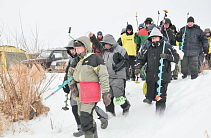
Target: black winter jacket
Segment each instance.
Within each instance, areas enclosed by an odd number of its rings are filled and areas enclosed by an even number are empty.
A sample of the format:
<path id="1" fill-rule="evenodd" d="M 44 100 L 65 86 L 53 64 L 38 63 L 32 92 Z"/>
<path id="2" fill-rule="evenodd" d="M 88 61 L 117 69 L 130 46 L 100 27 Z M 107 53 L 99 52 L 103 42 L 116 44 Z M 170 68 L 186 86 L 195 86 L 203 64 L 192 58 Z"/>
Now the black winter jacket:
<path id="1" fill-rule="evenodd" d="M 201 46 L 203 47 L 203 51 L 207 54 L 208 54 L 209 48 L 208 40 L 205 34 L 200 28 L 198 25 L 194 25 L 193 27 L 189 27 L 187 26 L 186 34 L 185 39 L 183 50 L 184 54 L 184 56 L 199 56 L 199 54 L 201 50 Z M 184 27 L 180 29 L 180 30 L 177 34 L 176 39 L 178 42 L 182 42 L 182 37 L 185 31 L 185 27 Z"/>
<path id="2" fill-rule="evenodd" d="M 145 49 L 144 50 L 141 55 L 138 59 L 136 64 L 136 68 L 141 68 L 146 63 L 147 63 L 146 74 L 146 82 L 149 83 L 158 83 L 156 82 L 160 79 L 158 77 L 160 62 L 159 62 L 161 58 L 160 59 L 160 54 L 162 54 L 163 46 L 163 41 L 160 41 L 160 45 L 158 46 L 153 46 L 152 43 Z M 179 57 L 179 56 L 175 49 L 171 45 L 167 44 L 165 44 L 165 48 L 164 53 L 167 54 L 167 58 L 163 60 L 164 67 L 163 65 L 162 83 L 169 83 L 171 79 L 171 64 L 170 62 L 178 63 Z"/>
<path id="3" fill-rule="evenodd" d="M 171 45 L 176 46 L 176 40 L 175 36 L 173 32 L 169 27 L 168 29 L 165 30 L 167 31 L 163 30 L 162 32 L 163 36 L 167 38 L 168 41 Z"/>

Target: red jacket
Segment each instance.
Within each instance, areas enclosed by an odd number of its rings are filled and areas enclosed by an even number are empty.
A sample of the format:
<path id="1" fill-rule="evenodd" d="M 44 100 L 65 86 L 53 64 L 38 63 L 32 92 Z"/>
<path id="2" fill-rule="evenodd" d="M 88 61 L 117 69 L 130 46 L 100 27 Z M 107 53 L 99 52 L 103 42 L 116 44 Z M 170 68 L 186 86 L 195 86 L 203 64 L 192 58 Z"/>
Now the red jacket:
<path id="1" fill-rule="evenodd" d="M 94 53 L 95 53 L 101 56 L 102 58 L 102 53 L 100 53 L 100 51 L 96 49 L 95 45 L 93 45 L 92 48 Z M 103 37 L 102 38 L 102 39 L 97 38 L 98 41 L 102 41 Z"/>

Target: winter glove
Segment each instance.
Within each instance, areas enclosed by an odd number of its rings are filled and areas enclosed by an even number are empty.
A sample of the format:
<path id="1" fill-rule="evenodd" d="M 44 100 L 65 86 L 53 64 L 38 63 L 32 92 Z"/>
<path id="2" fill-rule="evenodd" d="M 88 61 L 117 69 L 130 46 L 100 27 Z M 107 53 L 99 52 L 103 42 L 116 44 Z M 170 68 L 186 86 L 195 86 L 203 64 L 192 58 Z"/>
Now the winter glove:
<path id="1" fill-rule="evenodd" d="M 141 73 L 141 72 L 140 68 L 136 68 L 135 71 L 135 73 L 134 73 L 136 76 Z"/>
<path id="2" fill-rule="evenodd" d="M 125 61 L 126 62 L 125 60 L 121 60 L 118 64 L 112 64 L 112 67 L 115 72 L 119 71 L 123 68 L 126 67 Z"/>
<path id="3" fill-rule="evenodd" d="M 106 107 L 109 105 L 110 105 L 111 101 L 111 94 L 109 92 L 105 92 L 105 94 L 104 92 L 102 96 L 103 100 L 103 101 Z"/>
<path id="4" fill-rule="evenodd" d="M 68 84 L 67 85 L 66 84 L 64 88 L 63 86 L 63 91 L 68 94 L 69 94 L 70 90 Z M 68 80 L 67 79 L 67 76 L 65 74 L 64 81 Z"/>
<path id="5" fill-rule="evenodd" d="M 114 64 L 112 64 L 112 68 L 116 73 L 117 71 L 117 66 Z"/>
<path id="6" fill-rule="evenodd" d="M 167 58 L 167 54 L 163 53 L 159 55 L 161 56 L 159 57 L 166 59 Z"/>
<path id="7" fill-rule="evenodd" d="M 79 97 L 79 93 L 78 89 L 76 85 L 76 83 L 75 83 L 71 85 L 70 84 L 70 89 L 72 96 L 77 97 Z"/>

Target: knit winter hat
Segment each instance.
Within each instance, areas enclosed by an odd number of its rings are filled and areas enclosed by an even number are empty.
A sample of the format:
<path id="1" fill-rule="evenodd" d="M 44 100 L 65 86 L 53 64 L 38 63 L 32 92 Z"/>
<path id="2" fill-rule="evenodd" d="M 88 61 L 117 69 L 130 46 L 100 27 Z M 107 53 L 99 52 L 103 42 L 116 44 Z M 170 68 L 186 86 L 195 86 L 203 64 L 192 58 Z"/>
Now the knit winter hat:
<path id="1" fill-rule="evenodd" d="M 190 16 L 187 21 L 187 23 L 190 22 L 194 22 L 194 18 L 191 16 Z"/>
<path id="2" fill-rule="evenodd" d="M 74 40 L 71 40 L 67 46 L 64 48 L 69 49 L 74 49 Z"/>
<path id="3" fill-rule="evenodd" d="M 165 18 L 165 20 L 164 24 L 171 24 L 171 20 L 169 18 Z"/>
<path id="4" fill-rule="evenodd" d="M 203 31 L 206 33 L 210 33 L 210 29 L 208 28 L 207 28 Z"/>
<path id="5" fill-rule="evenodd" d="M 128 24 L 126 28 L 126 30 L 133 30 L 133 29 L 132 25 Z"/>
<path id="6" fill-rule="evenodd" d="M 122 28 L 121 33 L 121 35 L 126 32 L 126 28 Z"/>
<path id="7" fill-rule="evenodd" d="M 151 24 L 153 20 L 151 20 L 153 19 L 149 17 L 145 19 L 147 20 L 144 21 L 145 24 Z"/>
<path id="8" fill-rule="evenodd" d="M 97 37 L 99 35 L 103 35 L 101 31 L 98 31 L 97 33 Z"/>

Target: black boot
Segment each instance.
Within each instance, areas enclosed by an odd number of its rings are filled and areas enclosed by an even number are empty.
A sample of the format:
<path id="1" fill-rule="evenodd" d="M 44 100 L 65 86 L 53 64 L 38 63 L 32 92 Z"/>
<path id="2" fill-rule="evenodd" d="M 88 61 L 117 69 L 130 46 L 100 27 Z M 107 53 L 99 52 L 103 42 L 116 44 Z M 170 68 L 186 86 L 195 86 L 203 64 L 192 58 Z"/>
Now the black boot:
<path id="1" fill-rule="evenodd" d="M 129 112 L 130 106 L 131 106 L 129 102 L 129 101 L 126 100 L 124 104 L 120 106 L 123 108 L 123 115 L 127 115 Z"/>
<path id="2" fill-rule="evenodd" d="M 192 80 L 197 78 L 199 76 L 197 75 L 192 75 L 191 78 Z"/>
<path id="3" fill-rule="evenodd" d="M 152 100 L 146 98 L 146 99 L 143 100 L 144 103 L 151 104 L 152 102 Z"/>
<path id="4" fill-rule="evenodd" d="M 185 79 L 187 76 L 188 75 L 183 74 L 182 79 Z"/>
<path id="5" fill-rule="evenodd" d="M 100 119 L 101 123 L 101 127 L 102 129 L 106 129 L 108 125 L 108 120 L 102 117 Z"/>
<path id="6" fill-rule="evenodd" d="M 110 112 L 113 116 L 116 116 L 114 109 L 113 96 L 111 99 L 111 103 L 106 107 L 104 108 L 106 108 L 106 112 Z"/>

